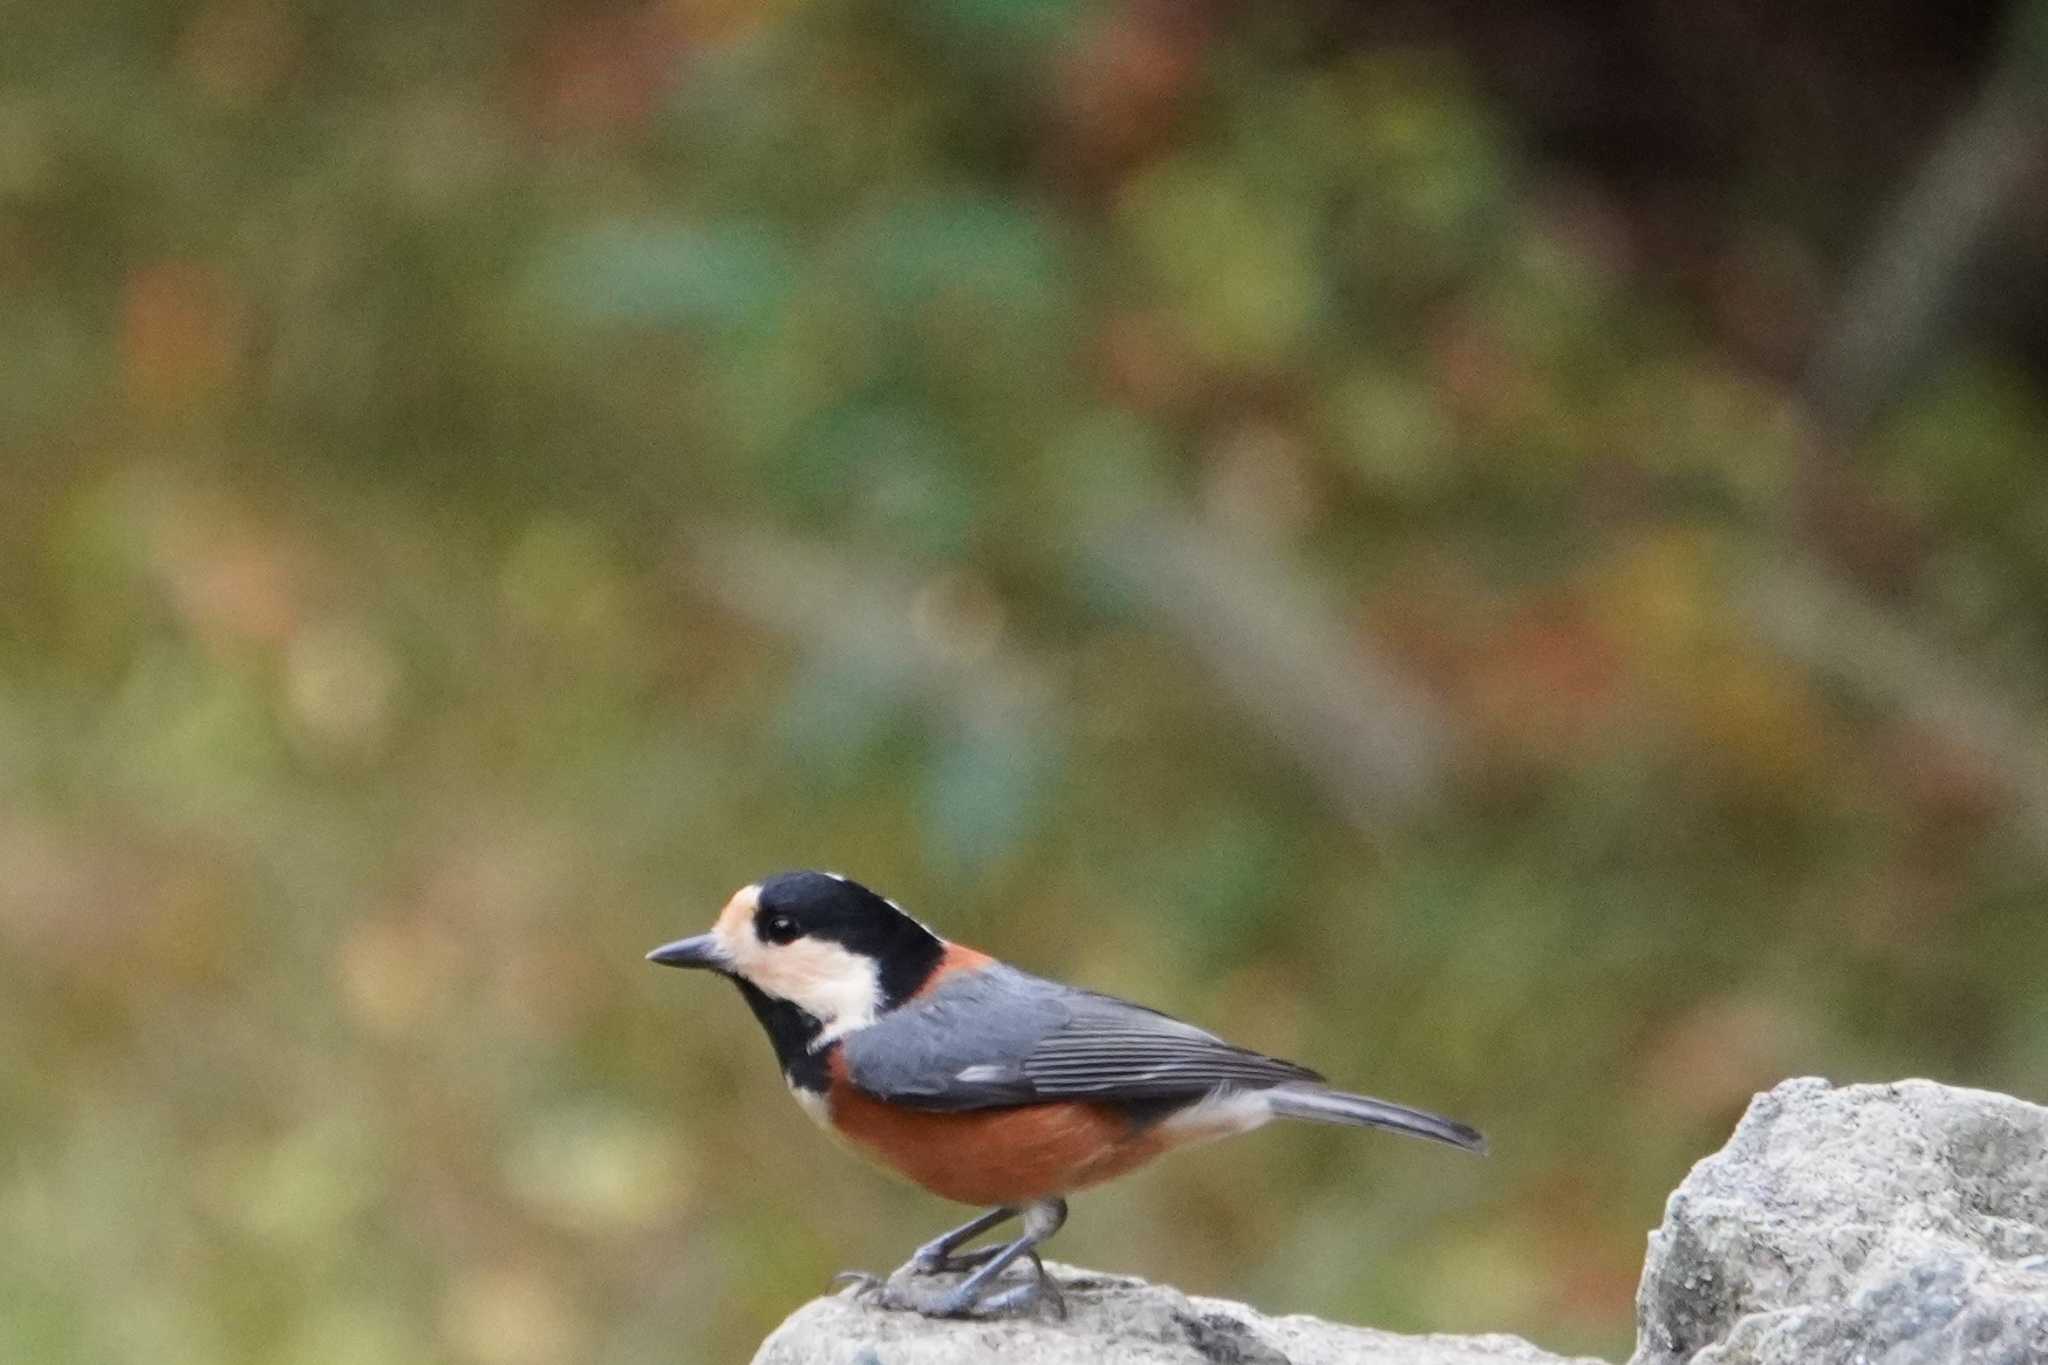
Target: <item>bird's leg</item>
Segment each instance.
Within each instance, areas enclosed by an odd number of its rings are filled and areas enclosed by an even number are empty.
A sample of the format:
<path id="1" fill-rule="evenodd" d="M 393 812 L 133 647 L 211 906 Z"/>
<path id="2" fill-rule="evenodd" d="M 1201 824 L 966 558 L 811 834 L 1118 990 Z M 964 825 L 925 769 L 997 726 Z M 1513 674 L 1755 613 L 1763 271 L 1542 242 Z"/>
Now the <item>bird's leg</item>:
<path id="1" fill-rule="evenodd" d="M 956 1317 L 976 1312 L 995 1313 L 1029 1306 L 1049 1296 L 1064 1316 L 1064 1300 L 1037 1255 L 1036 1248 L 1059 1230 L 1068 1214 L 1064 1200 L 1049 1197 L 1023 1207 L 1024 1232 L 1018 1238 L 996 1249 L 967 1279 L 938 1295 L 911 1295 L 887 1285 L 882 1290 L 884 1306 L 909 1308 L 929 1316 Z M 990 1294 L 991 1285 L 1013 1261 L 1029 1255 L 1034 1265 L 1034 1278 L 1028 1283 Z"/>
<path id="2" fill-rule="evenodd" d="M 979 1249 L 959 1256 L 952 1255 L 958 1246 L 1018 1215 L 1017 1207 L 999 1206 L 921 1245 L 906 1262 L 887 1278 L 856 1270 L 842 1271 L 833 1277 L 833 1284 L 854 1284 L 857 1295 L 869 1295 L 881 1289 L 889 1282 L 902 1276 L 965 1272 L 985 1263 L 1004 1249 L 1002 1245 Z"/>
<path id="3" fill-rule="evenodd" d="M 958 1256 L 952 1254 L 960 1245 L 1018 1215 L 1019 1208 L 999 1205 L 964 1224 L 948 1231 L 919 1247 L 905 1265 L 908 1270 L 924 1274 L 964 1271 L 980 1265 L 1000 1251 L 1000 1247 L 984 1248 Z"/>

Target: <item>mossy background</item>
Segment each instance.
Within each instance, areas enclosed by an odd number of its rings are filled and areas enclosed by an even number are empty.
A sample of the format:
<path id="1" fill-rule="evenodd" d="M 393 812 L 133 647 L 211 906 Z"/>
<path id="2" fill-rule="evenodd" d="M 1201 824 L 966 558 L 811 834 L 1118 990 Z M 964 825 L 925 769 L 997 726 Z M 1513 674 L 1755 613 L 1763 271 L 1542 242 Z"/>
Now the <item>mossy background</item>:
<path id="1" fill-rule="evenodd" d="M 1857 7 L 978 0 L 81 1 L 0 7 L 0 1357 L 50 1364 L 732 1361 L 842 1266 L 885 1267 L 961 1212 L 871 1174 L 809 1130 L 730 991 L 640 963 L 764 871 L 811 864 L 858 874 L 950 933 L 1034 968 L 1159 1004 L 1368 1090 L 1456 1113 L 1494 1137 L 1489 1161 L 1351 1133 L 1291 1128 L 1179 1158 L 1078 1202 L 1058 1254 L 1290 1310 L 1413 1330 L 1513 1330 L 1554 1348 L 1626 1353 L 1644 1233 L 1690 1162 L 1718 1146 L 1751 1093 L 1789 1075 L 1935 1078 L 2048 1098 L 2048 179 L 2048 7 L 1888 1 Z"/>

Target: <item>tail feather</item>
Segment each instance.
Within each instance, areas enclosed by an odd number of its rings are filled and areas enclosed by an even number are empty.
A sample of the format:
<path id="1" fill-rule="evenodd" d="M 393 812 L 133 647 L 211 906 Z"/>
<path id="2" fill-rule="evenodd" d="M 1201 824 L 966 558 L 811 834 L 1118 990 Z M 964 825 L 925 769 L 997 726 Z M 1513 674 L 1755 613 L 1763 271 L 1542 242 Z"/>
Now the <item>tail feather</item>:
<path id="1" fill-rule="evenodd" d="M 1483 1154 L 1487 1147 L 1485 1137 L 1472 1127 L 1433 1113 L 1369 1097 L 1306 1084 L 1284 1084 L 1265 1091 L 1274 1115 L 1320 1122 L 1380 1128 L 1430 1139 Z"/>

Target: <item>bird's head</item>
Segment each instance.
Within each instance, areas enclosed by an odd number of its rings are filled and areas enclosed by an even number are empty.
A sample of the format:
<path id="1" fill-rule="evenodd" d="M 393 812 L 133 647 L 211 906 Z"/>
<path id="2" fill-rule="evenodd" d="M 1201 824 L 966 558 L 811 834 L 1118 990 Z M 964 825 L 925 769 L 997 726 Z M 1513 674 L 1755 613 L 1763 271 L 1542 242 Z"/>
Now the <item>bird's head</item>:
<path id="1" fill-rule="evenodd" d="M 812 1045 L 860 1029 L 916 992 L 930 977 L 945 954 L 945 942 L 886 898 L 836 873 L 800 871 L 780 874 L 742 888 L 731 896 L 709 932 L 659 947 L 647 959 L 663 965 L 714 970 L 735 980 L 761 1013 L 756 993 L 770 1002 L 792 1006 L 817 1023 Z"/>

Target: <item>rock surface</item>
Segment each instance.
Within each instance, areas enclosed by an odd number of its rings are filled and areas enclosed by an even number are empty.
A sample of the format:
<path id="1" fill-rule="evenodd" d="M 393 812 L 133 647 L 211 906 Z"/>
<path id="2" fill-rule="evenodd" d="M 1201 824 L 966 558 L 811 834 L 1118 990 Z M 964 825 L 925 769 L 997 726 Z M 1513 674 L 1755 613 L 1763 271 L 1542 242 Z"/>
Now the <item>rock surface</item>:
<path id="1" fill-rule="evenodd" d="M 1700 1162 L 1670 1199 L 1650 1250 L 1638 1297 L 1639 1345 L 1629 1365 L 2048 1365 L 2048 1110 L 2002 1095 L 1915 1081 L 1839 1088 L 1810 1078 L 1786 1082 L 1756 1099 L 1724 1150 Z M 1139 1280 L 1053 1266 L 1071 1308 L 1067 1320 L 1041 1315 L 944 1322 L 872 1307 L 845 1295 L 816 1300 L 792 1316 L 763 1344 L 754 1365 L 929 1365 L 989 1361 L 1050 1365 L 1552 1365 L 1564 1360 L 1510 1336 L 1404 1336 L 1301 1317 L 1270 1318 L 1235 1302 L 1193 1297 Z"/>
<path id="2" fill-rule="evenodd" d="M 1834 1088 L 1821 1079 L 1786 1081 L 1754 1101 L 1726 1148 L 1698 1164 L 1668 1201 L 1664 1223 L 1653 1235 L 1638 1298 L 1638 1346 L 1631 1365 L 1963 1365 L 2044 1365 L 2048 1360 L 2048 1110 L 2002 1095 L 1918 1081 Z"/>
<path id="3" fill-rule="evenodd" d="M 1001 1319 L 948 1321 L 866 1306 L 846 1295 L 817 1299 L 788 1319 L 762 1346 L 753 1365 L 977 1365 L 980 1361 L 1040 1365 L 1566 1365 L 1567 1361 L 1510 1336 L 1410 1336 L 1330 1324 L 1309 1316 L 1267 1317 L 1237 1302 L 1188 1296 L 1135 1278 L 1105 1275 L 1047 1262 L 1065 1292 L 1070 1315 L 1063 1321 L 1042 1313 Z"/>

